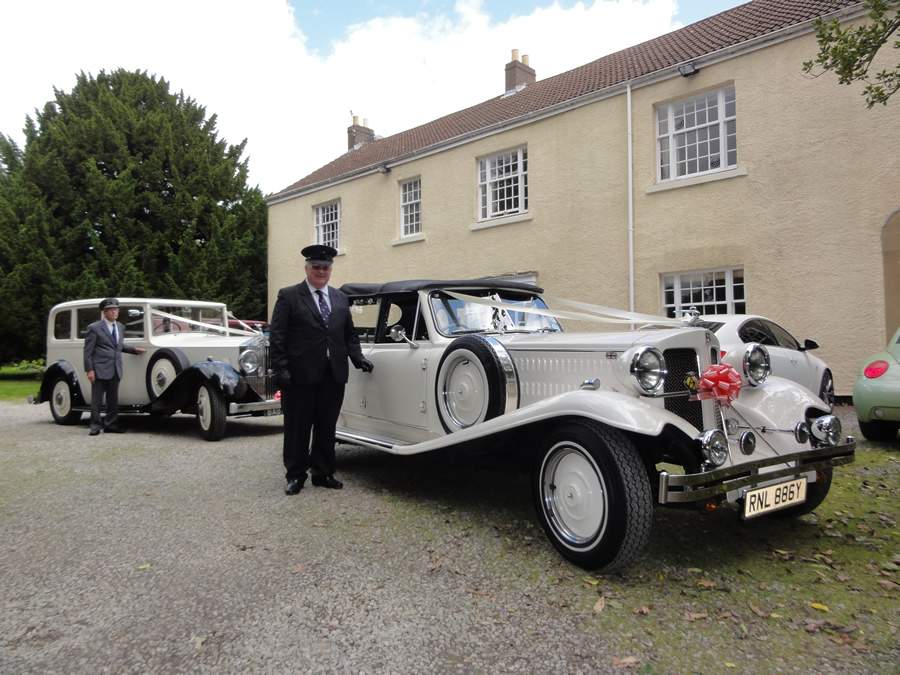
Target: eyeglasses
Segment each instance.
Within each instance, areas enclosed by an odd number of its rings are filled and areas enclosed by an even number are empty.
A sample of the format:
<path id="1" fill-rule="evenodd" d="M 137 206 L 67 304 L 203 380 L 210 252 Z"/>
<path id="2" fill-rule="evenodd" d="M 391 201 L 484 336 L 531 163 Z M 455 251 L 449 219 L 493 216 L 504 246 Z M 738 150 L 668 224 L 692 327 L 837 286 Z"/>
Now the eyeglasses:
<path id="1" fill-rule="evenodd" d="M 331 266 L 329 265 L 322 265 L 310 264 L 311 268 L 315 271 L 331 270 Z"/>

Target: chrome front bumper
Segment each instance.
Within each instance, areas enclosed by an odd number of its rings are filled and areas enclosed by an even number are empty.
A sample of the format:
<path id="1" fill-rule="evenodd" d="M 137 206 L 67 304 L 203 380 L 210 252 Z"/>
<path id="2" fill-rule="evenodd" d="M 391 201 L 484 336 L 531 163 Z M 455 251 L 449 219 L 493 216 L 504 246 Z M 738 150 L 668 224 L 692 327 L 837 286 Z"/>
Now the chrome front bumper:
<path id="1" fill-rule="evenodd" d="M 270 414 L 281 414 L 281 402 L 276 400 L 263 401 L 248 403 L 244 403 L 230 402 L 228 408 L 228 414 L 233 415 L 246 414 L 261 411 L 275 411 Z"/>
<path id="2" fill-rule="evenodd" d="M 855 440 L 849 435 L 844 444 L 819 448 L 783 457 L 773 457 L 701 473 L 680 475 L 662 471 L 660 475 L 658 499 L 660 504 L 693 502 L 725 494 L 732 491 L 753 488 L 776 479 L 796 477 L 818 470 L 853 463 L 855 459 Z M 769 467 L 782 467 L 767 471 L 761 471 Z"/>

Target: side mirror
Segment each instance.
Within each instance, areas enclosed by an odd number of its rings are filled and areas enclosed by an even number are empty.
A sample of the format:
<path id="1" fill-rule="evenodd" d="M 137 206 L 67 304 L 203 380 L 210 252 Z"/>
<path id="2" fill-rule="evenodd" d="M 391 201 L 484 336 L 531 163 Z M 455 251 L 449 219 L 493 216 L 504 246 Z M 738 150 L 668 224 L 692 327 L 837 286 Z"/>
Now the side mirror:
<path id="1" fill-rule="evenodd" d="M 403 341 L 407 343 L 414 349 L 418 348 L 419 345 L 407 338 L 405 329 L 402 325 L 398 324 L 391 327 L 389 335 L 392 340 L 396 342 L 400 342 Z"/>
<path id="2" fill-rule="evenodd" d="M 819 348 L 819 344 L 814 340 L 810 339 L 805 339 L 804 344 L 803 351 L 817 349 Z"/>

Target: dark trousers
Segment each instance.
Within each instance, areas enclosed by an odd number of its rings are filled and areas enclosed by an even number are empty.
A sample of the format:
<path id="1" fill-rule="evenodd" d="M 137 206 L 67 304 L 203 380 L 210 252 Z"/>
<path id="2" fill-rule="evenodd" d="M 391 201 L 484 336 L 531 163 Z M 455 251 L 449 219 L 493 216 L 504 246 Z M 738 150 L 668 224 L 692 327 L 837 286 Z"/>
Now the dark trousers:
<path id="1" fill-rule="evenodd" d="M 117 376 L 111 379 L 102 379 L 96 378 L 92 385 L 91 411 L 90 426 L 91 430 L 98 430 L 102 428 L 115 427 L 118 419 L 118 393 L 120 380 Z M 106 399 L 106 410 L 105 419 L 101 421 L 101 411 L 104 395 Z"/>
<path id="2" fill-rule="evenodd" d="M 288 480 L 305 479 L 308 469 L 313 476 L 329 476 L 335 473 L 335 431 L 344 395 L 345 384 L 335 382 L 329 366 L 322 381 L 318 383 L 294 384 L 288 388 L 282 389 L 281 400 L 284 422 L 283 458 Z"/>

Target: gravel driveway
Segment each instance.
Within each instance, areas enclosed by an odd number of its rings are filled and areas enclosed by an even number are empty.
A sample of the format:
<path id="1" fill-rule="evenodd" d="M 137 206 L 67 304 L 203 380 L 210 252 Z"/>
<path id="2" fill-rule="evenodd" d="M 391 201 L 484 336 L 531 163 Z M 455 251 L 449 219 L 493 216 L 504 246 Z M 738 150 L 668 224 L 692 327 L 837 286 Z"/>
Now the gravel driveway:
<path id="1" fill-rule="evenodd" d="M 193 418 L 123 417 L 128 434 L 89 437 L 86 419 L 73 428 L 54 425 L 47 406 L 0 403 L 0 587 L 0 673 L 202 672 L 475 673 L 515 672 L 570 673 L 614 672 L 635 664 L 620 648 L 613 624 L 604 628 L 596 619 L 598 591 L 610 583 L 563 562 L 543 535 L 532 510 L 528 477 L 443 466 L 426 457 L 401 458 L 360 448 L 338 447 L 338 476 L 346 485 L 341 492 L 308 486 L 295 498 L 283 495 L 280 418 L 230 420 L 224 441 L 212 444 L 199 439 Z M 640 661 L 654 672 L 684 672 L 677 655 L 666 655 L 665 620 L 643 638 Z M 745 655 L 740 669 L 773 670 L 764 644 Z M 656 528 L 692 527 L 677 520 L 654 525 L 655 540 L 667 535 Z M 658 558 L 638 572 L 643 575 L 667 564 Z M 619 596 L 623 614 L 631 615 L 631 599 Z"/>

